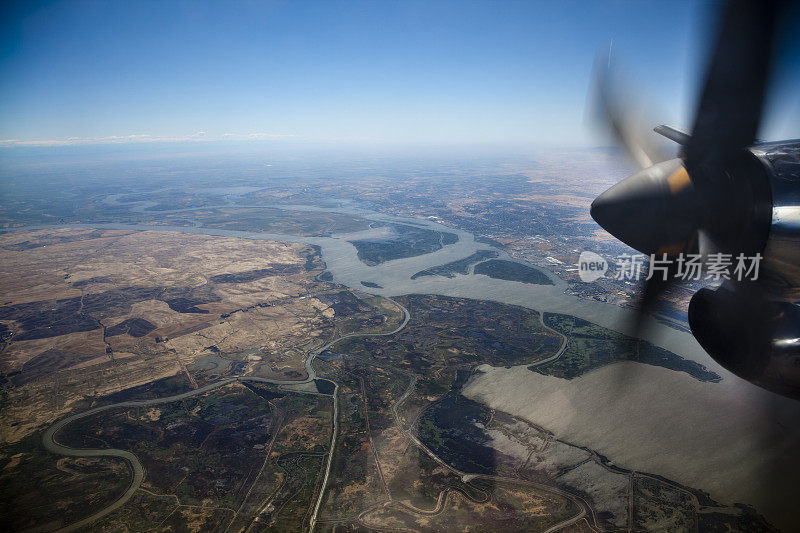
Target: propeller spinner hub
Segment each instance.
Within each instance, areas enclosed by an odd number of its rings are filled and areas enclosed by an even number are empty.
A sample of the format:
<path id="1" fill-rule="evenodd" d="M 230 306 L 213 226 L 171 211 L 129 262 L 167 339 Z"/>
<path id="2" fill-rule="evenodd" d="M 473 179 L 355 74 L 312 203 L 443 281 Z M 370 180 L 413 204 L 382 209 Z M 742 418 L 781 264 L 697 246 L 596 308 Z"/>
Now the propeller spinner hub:
<path id="1" fill-rule="evenodd" d="M 699 222 L 700 210 L 691 180 L 680 159 L 672 159 L 648 167 L 618 183 L 596 198 L 591 206 L 591 216 L 601 226 L 618 239 L 644 254 L 662 253 L 675 254 L 688 248 Z"/>

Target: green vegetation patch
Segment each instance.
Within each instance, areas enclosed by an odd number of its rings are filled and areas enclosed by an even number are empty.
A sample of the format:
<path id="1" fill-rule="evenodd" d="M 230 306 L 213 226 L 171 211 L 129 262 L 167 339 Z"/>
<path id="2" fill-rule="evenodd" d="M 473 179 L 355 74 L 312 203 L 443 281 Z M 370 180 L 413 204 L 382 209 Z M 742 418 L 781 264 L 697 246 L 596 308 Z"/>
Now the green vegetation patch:
<path id="1" fill-rule="evenodd" d="M 495 452 L 491 445 L 491 438 L 486 432 L 485 427 L 491 418 L 490 411 L 479 404 L 460 395 L 449 395 L 424 411 L 418 420 L 418 432 L 420 440 L 447 463 L 464 472 L 489 474 L 494 473 L 495 461 Z"/>
<path id="2" fill-rule="evenodd" d="M 54 530 L 77 521 L 110 504 L 124 492 L 131 478 L 130 471 L 125 460 L 114 458 L 83 458 L 54 456 L 41 447 L 41 435 L 36 433 L 15 444 L 4 446 L 0 450 L 0 513 L 5 531 L 19 531 L 35 528 L 45 530 Z"/>
<path id="3" fill-rule="evenodd" d="M 402 318 L 402 313 L 396 305 L 385 298 L 377 296 L 370 296 L 360 292 L 358 296 L 350 291 L 342 291 L 334 293 L 327 293 L 316 296 L 319 300 L 334 310 L 333 321 L 340 335 L 355 333 L 379 333 L 391 331 L 398 326 Z"/>
<path id="4" fill-rule="evenodd" d="M 321 514 L 322 519 L 341 518 L 356 515 L 363 507 L 372 503 L 385 494 L 378 476 L 373 452 L 370 448 L 364 396 L 362 394 L 362 366 L 350 364 L 338 372 L 335 379 L 339 384 L 339 433 L 331 467 L 329 484 L 325 494 Z"/>
<path id="5" fill-rule="evenodd" d="M 480 250 L 475 253 L 463 259 L 427 269 L 416 273 L 410 277 L 413 280 L 423 276 L 440 276 L 452 278 L 457 274 L 461 274 L 465 275 L 469 273 L 469 266 L 488 258 L 493 258 L 498 256 L 498 252 L 491 250 Z"/>
<path id="6" fill-rule="evenodd" d="M 275 462 L 284 476 L 284 481 L 268 506 L 266 514 L 258 517 L 259 521 L 268 522 L 270 531 L 297 531 L 300 527 L 306 521 L 315 502 L 315 497 L 325 460 L 323 455 L 297 452 L 280 455 Z"/>
<path id="7" fill-rule="evenodd" d="M 531 370 L 544 374 L 569 379 L 579 376 L 593 369 L 616 362 L 627 360 L 666 368 L 676 371 L 684 372 L 696 379 L 706 382 L 719 382 L 721 377 L 697 362 L 683 358 L 671 352 L 645 341 L 637 340 L 573 316 L 550 313 L 545 313 L 544 318 L 545 324 L 568 337 L 568 345 L 562 355 L 554 361 L 540 366 L 530 366 Z"/>
<path id="8" fill-rule="evenodd" d="M 356 248 L 359 260 L 371 266 L 395 259 L 412 257 L 429 253 L 439 250 L 442 246 L 456 243 L 458 239 L 457 235 L 449 232 L 442 232 L 406 225 L 394 224 L 390 226 L 392 230 L 392 236 L 382 239 L 369 239 L 350 241 Z"/>
<path id="9" fill-rule="evenodd" d="M 443 366 L 474 365 L 488 363 L 497 366 L 507 366 L 534 362 L 554 353 L 560 343 L 560 338 L 544 329 L 540 324 L 538 313 L 522 307 L 486 301 L 431 295 L 413 295 L 406 298 L 411 317 L 406 327 L 395 336 L 385 337 L 351 338 L 335 344 L 335 351 L 364 357 L 394 365 L 398 368 L 420 374 L 421 378 L 428 379 L 434 371 Z M 444 390 L 449 389 L 449 384 L 444 384 Z"/>
<path id="10" fill-rule="evenodd" d="M 541 271 L 533 267 L 512 261 L 494 259 L 476 265 L 474 272 L 476 274 L 483 274 L 493 278 L 511 281 L 516 281 L 529 284 L 548 285 L 553 285 L 551 279 Z"/>
<path id="11" fill-rule="evenodd" d="M 339 213 L 285 210 L 265 207 L 224 207 L 181 213 L 168 213 L 161 216 L 165 221 L 172 222 L 187 216 L 202 223 L 204 227 L 240 231 L 297 235 L 328 235 L 334 233 L 348 233 L 369 229 L 369 221 L 360 217 Z"/>
<path id="12" fill-rule="evenodd" d="M 111 411 L 80 419 L 64 427 L 55 438 L 65 445 L 78 448 L 114 448 L 128 450 L 137 455 L 147 472 L 146 484 L 149 490 L 162 494 L 174 494 L 184 505 L 202 505 L 203 500 L 211 500 L 217 507 L 234 507 L 239 505 L 241 497 L 236 490 L 249 471 L 259 469 L 264 460 L 260 450 L 271 437 L 270 429 L 272 416 L 266 401 L 239 384 L 225 386 L 205 394 L 178 401 L 150 406 Z"/>

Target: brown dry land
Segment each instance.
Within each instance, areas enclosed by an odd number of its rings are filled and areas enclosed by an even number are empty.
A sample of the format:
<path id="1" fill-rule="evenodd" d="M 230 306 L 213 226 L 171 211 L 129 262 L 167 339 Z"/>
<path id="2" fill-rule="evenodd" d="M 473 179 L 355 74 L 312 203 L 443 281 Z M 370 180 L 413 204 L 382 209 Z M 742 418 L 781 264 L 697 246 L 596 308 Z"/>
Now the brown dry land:
<path id="1" fill-rule="evenodd" d="M 15 232 L 0 235 L 0 377 L 0 444 L 14 443 L 68 413 L 85 408 L 102 396 L 178 374 L 192 387 L 224 376 L 250 374 L 280 379 L 297 379 L 305 376 L 304 362 L 308 352 L 328 341 L 342 325 L 349 329 L 354 321 L 376 322 L 381 311 L 335 286 L 314 280 L 324 267 L 315 249 L 307 245 L 154 231 L 108 231 L 67 229 Z M 341 305 L 342 292 L 359 305 Z"/>

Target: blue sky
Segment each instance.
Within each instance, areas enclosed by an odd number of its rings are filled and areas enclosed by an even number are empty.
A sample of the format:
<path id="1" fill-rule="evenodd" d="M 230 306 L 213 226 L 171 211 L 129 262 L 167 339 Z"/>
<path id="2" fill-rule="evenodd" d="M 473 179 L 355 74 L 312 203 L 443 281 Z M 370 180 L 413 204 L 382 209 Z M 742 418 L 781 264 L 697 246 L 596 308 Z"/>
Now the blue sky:
<path id="1" fill-rule="evenodd" d="M 321 140 L 335 142 L 528 142 L 536 144 L 591 144 L 583 120 L 594 55 L 613 38 L 616 55 L 634 73 L 661 110 L 658 119 L 683 125 L 690 114 L 698 67 L 703 61 L 708 6 L 694 2 L 592 1 L 586 2 L 500 1 L 236 2 L 168 1 L 4 3 L 0 33 L 0 140 L 63 141 L 71 138 L 108 140 L 197 139 Z"/>

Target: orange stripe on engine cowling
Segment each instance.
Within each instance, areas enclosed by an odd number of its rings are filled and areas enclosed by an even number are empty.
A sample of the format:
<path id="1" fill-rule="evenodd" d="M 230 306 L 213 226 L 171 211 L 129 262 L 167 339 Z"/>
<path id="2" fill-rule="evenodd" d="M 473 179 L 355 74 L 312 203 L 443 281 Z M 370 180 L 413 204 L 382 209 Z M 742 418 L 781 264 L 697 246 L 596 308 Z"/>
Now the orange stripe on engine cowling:
<path id="1" fill-rule="evenodd" d="M 669 187 L 670 193 L 674 195 L 691 185 L 691 179 L 685 167 L 681 166 L 666 179 Z"/>

